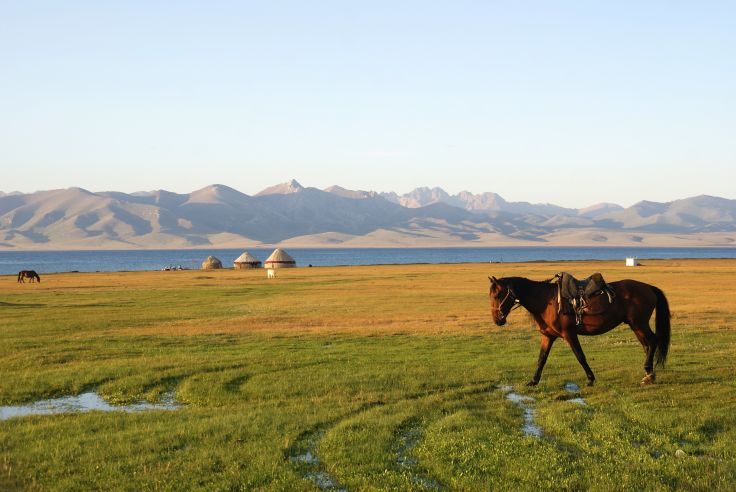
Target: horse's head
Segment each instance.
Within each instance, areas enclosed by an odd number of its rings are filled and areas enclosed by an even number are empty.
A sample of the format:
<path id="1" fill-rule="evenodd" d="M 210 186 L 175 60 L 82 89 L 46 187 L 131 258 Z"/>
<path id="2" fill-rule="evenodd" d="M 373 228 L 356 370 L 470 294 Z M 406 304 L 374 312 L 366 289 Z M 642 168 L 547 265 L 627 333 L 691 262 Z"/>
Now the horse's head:
<path id="1" fill-rule="evenodd" d="M 493 320 L 497 326 L 503 326 L 506 322 L 506 318 L 518 299 L 508 279 L 497 279 L 492 276 L 489 277 L 490 283 L 490 301 Z"/>

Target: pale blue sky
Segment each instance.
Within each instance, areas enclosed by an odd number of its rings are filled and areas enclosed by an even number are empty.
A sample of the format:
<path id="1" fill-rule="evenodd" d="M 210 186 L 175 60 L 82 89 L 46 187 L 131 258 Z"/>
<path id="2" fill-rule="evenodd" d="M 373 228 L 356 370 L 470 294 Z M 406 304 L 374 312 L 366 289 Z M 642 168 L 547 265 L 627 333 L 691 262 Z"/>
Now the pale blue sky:
<path id="1" fill-rule="evenodd" d="M 291 178 L 321 188 L 335 183 L 350 188 L 405 192 L 417 186 L 440 186 L 449 191 L 495 191 L 505 198 L 580 207 L 605 200 L 627 205 L 643 199 L 665 201 L 704 193 L 735 199 L 736 155 L 736 5 L 732 2 L 640 1 L 438 2 L 416 1 L 138 2 L 0 1 L 0 191 L 25 191 L 79 186 L 96 191 L 166 189 L 185 193 L 216 182 L 250 193 Z"/>

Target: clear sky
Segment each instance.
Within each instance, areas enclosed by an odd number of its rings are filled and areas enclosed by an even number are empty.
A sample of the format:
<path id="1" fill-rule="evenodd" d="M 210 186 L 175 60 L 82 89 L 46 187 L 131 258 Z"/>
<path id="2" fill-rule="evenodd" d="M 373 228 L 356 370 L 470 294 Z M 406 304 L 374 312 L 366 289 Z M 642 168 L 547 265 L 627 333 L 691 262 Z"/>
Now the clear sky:
<path id="1" fill-rule="evenodd" d="M 66 1 L 0 0 L 0 191 L 30 191 L 78 186 L 95 191 L 131 191 L 163 189 L 185 193 L 218 182 L 250 194 L 293 177 L 306 186 L 342 185 L 347 188 L 405 192 L 419 186 L 439 186 L 451 193 L 493 191 L 512 201 L 550 202 L 578 208 L 606 200 L 628 206 L 642 199 L 666 201 L 704 193 L 736 199 L 736 2 L 700 1 L 344 1 Z"/>

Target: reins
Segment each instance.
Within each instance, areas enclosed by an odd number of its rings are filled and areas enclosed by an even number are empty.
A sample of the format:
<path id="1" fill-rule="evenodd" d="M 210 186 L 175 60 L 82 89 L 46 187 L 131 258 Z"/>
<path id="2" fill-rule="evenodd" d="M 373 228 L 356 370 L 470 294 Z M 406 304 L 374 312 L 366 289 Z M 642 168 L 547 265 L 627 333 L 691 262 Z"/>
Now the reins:
<path id="1" fill-rule="evenodd" d="M 492 310 L 499 311 L 501 315 L 501 319 L 505 319 L 510 313 L 521 306 L 519 299 L 513 294 L 510 288 L 506 287 L 507 291 L 506 295 L 500 303 L 499 301 L 499 307 L 495 308 L 492 307 Z M 510 296 L 513 301 L 513 305 L 505 315 L 503 312 L 502 307 L 506 301 Z"/>

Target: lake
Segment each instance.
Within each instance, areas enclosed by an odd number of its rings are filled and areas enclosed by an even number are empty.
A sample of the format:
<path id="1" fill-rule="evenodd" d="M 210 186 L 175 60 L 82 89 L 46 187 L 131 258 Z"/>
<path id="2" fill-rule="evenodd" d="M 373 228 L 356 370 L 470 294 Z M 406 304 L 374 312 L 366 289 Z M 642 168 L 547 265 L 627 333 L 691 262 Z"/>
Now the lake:
<path id="1" fill-rule="evenodd" d="M 367 249 L 349 248 L 343 249 L 289 248 L 288 252 L 294 257 L 299 267 L 318 266 L 427 263 L 528 262 L 537 261 L 608 260 L 622 260 L 629 255 L 642 259 L 703 258 L 736 258 L 736 248 L 673 248 L 587 247 L 583 248 L 567 247 L 507 247 L 487 248 L 375 248 Z M 213 249 L 207 250 L 139 250 L 65 251 L 0 251 L 0 274 L 14 274 L 23 269 L 33 269 L 40 273 L 69 272 L 160 270 L 166 267 L 180 267 L 188 269 L 197 269 L 208 255 L 213 255 L 220 259 L 225 267 L 231 267 L 234 259 L 242 253 L 243 249 Z M 270 255 L 272 249 L 247 249 L 262 262 Z"/>

